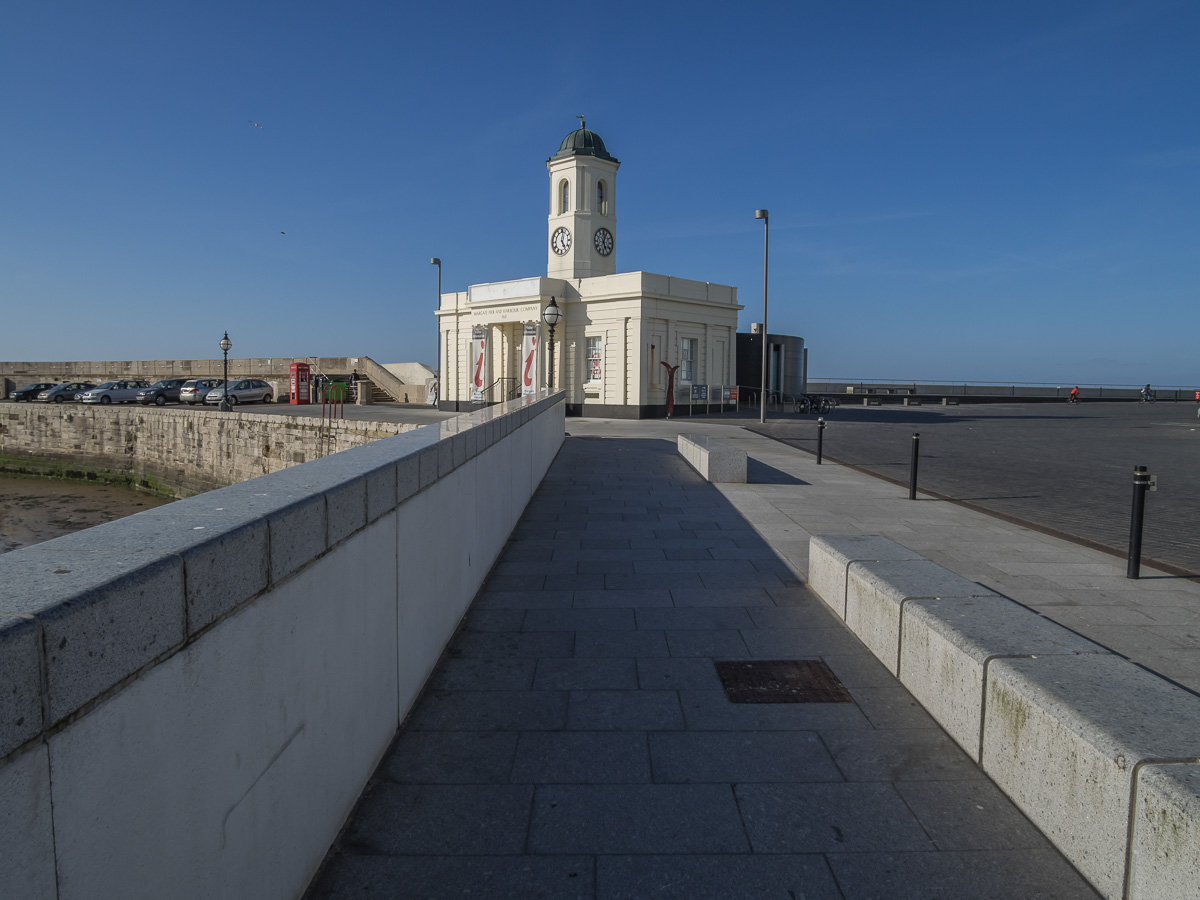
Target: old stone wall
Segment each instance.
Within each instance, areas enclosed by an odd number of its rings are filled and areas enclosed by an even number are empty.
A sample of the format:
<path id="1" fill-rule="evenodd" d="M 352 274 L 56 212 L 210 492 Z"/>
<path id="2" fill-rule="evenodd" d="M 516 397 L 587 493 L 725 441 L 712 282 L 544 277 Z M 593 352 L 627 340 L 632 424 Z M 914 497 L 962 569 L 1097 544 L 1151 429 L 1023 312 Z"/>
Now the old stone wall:
<path id="1" fill-rule="evenodd" d="M 85 407 L 76 405 L 4 404 L 0 409 L 0 467 L 20 471 L 128 478 L 133 483 L 182 497 L 233 484 L 419 427 L 411 424 L 339 420 L 330 425 L 318 419 L 269 414 L 118 406 Z"/>

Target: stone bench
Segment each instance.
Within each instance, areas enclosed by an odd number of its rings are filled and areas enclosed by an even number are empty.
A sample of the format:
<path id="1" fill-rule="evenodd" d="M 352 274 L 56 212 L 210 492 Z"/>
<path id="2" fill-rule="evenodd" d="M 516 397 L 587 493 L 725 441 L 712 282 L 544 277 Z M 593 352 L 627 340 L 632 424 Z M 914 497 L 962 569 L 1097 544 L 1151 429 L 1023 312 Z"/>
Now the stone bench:
<path id="1" fill-rule="evenodd" d="M 710 437 L 698 434 L 680 434 L 677 438 L 678 453 L 708 481 L 714 483 L 747 483 L 748 456 L 744 451 Z"/>
<path id="2" fill-rule="evenodd" d="M 942 726 L 1105 897 L 1114 900 L 1159 900 L 1200 896 L 1200 698 L 1019 604 L 956 574 L 889 539 L 872 535 L 823 535 L 811 539 L 809 584 Z"/>

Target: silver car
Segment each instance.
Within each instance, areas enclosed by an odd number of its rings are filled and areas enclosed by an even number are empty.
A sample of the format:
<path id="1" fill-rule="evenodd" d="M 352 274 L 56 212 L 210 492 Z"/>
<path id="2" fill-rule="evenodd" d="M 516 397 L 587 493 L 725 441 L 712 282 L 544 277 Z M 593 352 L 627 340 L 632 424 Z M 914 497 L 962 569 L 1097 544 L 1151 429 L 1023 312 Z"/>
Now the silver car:
<path id="1" fill-rule="evenodd" d="M 189 405 L 193 405 L 204 402 L 205 398 L 212 389 L 222 385 L 223 381 L 219 379 L 205 378 L 207 379 L 192 379 L 187 381 L 180 390 L 180 401 Z"/>
<path id="2" fill-rule="evenodd" d="M 96 385 L 85 382 L 64 382 L 54 387 L 40 392 L 35 399 L 39 402 L 51 402 L 60 403 L 73 401 L 85 391 L 95 388 Z"/>
<path id="3" fill-rule="evenodd" d="M 106 382 L 83 393 L 80 398 L 84 404 L 110 404 L 116 402 L 133 402 L 139 390 L 150 386 L 146 380 L 118 380 Z"/>
<path id="4" fill-rule="evenodd" d="M 228 400 L 231 406 L 241 403 L 263 402 L 268 404 L 273 398 L 273 388 L 264 381 L 256 379 L 241 379 L 235 381 L 231 380 L 228 389 Z M 205 399 L 205 404 L 218 404 L 225 399 L 226 393 L 224 385 L 210 390 Z"/>

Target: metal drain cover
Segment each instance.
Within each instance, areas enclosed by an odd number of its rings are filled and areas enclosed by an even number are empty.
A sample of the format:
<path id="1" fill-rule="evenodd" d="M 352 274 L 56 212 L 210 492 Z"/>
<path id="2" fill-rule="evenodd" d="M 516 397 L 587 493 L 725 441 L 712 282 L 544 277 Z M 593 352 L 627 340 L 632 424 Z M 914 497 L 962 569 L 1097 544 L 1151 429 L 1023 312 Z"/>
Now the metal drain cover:
<path id="1" fill-rule="evenodd" d="M 728 699 L 731 703 L 814 703 L 853 702 L 852 698 L 829 667 L 821 660 L 741 660 L 737 661 L 713 661 Z"/>

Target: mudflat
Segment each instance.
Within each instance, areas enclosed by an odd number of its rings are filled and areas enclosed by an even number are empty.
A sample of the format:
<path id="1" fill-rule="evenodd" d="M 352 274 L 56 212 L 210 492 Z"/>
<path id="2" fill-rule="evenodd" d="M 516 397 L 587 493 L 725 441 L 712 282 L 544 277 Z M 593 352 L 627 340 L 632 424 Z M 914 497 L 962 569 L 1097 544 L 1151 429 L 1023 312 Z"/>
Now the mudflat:
<path id="1" fill-rule="evenodd" d="M 171 502 L 170 498 L 161 497 L 120 485 L 104 485 L 31 477 L 0 475 L 0 553 L 28 546 Z"/>

